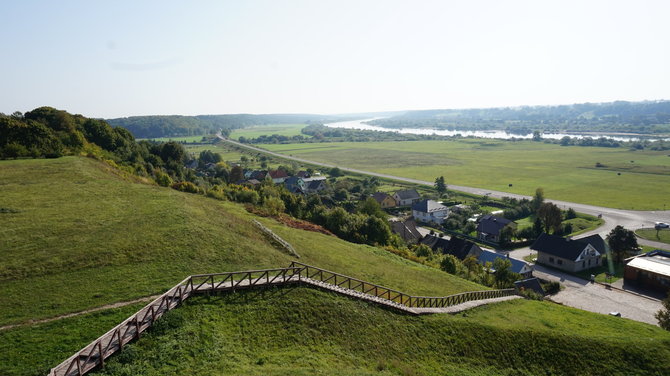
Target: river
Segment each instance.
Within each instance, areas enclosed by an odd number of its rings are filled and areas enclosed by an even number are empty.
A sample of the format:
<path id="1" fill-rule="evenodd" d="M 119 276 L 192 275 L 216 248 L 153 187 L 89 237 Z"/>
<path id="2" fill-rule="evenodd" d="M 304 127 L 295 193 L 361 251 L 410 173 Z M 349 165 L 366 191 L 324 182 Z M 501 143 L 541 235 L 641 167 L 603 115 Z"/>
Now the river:
<path id="1" fill-rule="evenodd" d="M 480 130 L 476 131 L 468 130 L 455 130 L 420 128 L 387 128 L 366 124 L 364 123 L 378 118 L 368 119 L 328 123 L 324 126 L 335 128 L 353 129 L 392 132 L 404 134 L 433 135 L 444 136 L 453 136 L 460 135 L 464 137 L 470 136 L 479 138 L 502 139 L 532 139 L 533 133 L 525 134 L 508 133 L 502 130 Z M 602 137 L 618 141 L 638 141 L 642 138 L 639 135 L 629 136 L 618 134 L 617 135 L 598 133 L 543 133 L 542 137 L 548 139 L 554 139 L 559 140 L 566 136 L 573 138 L 580 139 L 588 137 L 595 139 Z M 642 137 L 646 140 L 653 141 L 659 140 L 659 138 Z M 665 141 L 670 141 L 670 138 L 661 138 Z"/>

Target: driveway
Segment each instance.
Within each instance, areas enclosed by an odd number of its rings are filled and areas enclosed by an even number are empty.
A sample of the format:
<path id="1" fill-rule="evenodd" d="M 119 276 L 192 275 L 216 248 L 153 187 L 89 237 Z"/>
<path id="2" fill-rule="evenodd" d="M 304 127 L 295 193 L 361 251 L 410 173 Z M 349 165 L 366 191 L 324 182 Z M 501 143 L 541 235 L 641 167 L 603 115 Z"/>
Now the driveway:
<path id="1" fill-rule="evenodd" d="M 611 312 L 620 312 L 622 317 L 651 324 L 657 326 L 657 321 L 654 317 L 655 313 L 662 308 L 661 301 L 607 287 L 603 285 L 589 282 L 580 278 L 552 269 L 547 268 L 540 265 L 535 265 L 534 276 L 547 280 L 560 282 L 564 287 L 558 294 L 551 296 L 551 300 L 572 307 L 603 314 Z"/>

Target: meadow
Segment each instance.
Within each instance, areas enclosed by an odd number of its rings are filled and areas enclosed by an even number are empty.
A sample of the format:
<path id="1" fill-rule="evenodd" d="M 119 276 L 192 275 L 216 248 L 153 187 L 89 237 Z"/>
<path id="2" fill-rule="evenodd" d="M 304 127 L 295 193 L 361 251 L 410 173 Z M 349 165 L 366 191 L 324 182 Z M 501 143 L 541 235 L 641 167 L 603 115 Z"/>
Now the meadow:
<path id="1" fill-rule="evenodd" d="M 300 135 L 309 138 L 310 136 L 301 133 L 301 129 L 307 125 L 305 124 L 274 124 L 270 125 L 261 125 L 238 129 L 233 130 L 230 135 L 230 139 L 238 140 L 239 137 L 254 138 L 264 135 L 270 136 L 271 135 L 279 135 L 291 137 L 291 136 Z"/>
<path id="2" fill-rule="evenodd" d="M 663 229 L 658 231 L 654 229 L 639 229 L 634 232 L 640 237 L 648 240 L 670 244 L 670 229 Z"/>
<path id="3" fill-rule="evenodd" d="M 670 203 L 667 194 L 670 183 L 670 159 L 668 152 L 643 150 L 633 151 L 621 148 L 609 148 L 564 146 L 528 141 L 511 141 L 470 139 L 440 141 L 358 142 L 284 144 L 265 144 L 260 146 L 272 151 L 333 164 L 428 181 L 433 181 L 438 176 L 444 176 L 448 184 L 485 188 L 531 196 L 537 187 L 543 187 L 548 198 L 622 209 L 645 210 L 663 209 Z"/>

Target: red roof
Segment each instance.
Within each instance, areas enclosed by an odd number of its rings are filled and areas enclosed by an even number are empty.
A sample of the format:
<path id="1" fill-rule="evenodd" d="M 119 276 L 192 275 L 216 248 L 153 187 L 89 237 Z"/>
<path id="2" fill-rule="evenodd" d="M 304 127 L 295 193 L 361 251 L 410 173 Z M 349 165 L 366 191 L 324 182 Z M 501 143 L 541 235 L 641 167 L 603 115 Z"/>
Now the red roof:
<path id="1" fill-rule="evenodd" d="M 286 178 L 288 177 L 287 173 L 283 170 L 271 170 L 273 171 L 269 171 L 269 174 L 272 179 L 282 178 Z"/>

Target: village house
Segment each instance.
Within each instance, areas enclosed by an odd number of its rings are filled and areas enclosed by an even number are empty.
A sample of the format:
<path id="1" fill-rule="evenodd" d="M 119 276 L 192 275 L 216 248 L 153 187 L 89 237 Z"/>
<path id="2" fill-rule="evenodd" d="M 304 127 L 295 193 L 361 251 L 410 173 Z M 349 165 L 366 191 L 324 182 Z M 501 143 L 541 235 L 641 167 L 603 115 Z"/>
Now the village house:
<path id="1" fill-rule="evenodd" d="M 380 192 L 375 192 L 372 196 L 372 198 L 376 200 L 383 209 L 388 208 L 395 207 L 396 205 L 396 200 L 391 196 L 386 193 Z"/>
<path id="2" fill-rule="evenodd" d="M 306 181 L 306 192 L 309 193 L 317 193 L 322 191 L 326 189 L 327 187 L 326 181 L 325 179 L 321 179 L 319 180 L 314 180 Z M 304 178 L 303 181 L 305 180 Z"/>
<path id="3" fill-rule="evenodd" d="M 434 235 L 427 235 L 419 242 L 428 246 L 435 252 L 440 252 L 444 254 L 450 254 L 461 260 L 463 260 L 468 257 L 473 257 L 477 258 L 481 254 L 482 250 L 478 245 L 470 241 L 457 237 L 453 237 L 450 239 Z"/>
<path id="4" fill-rule="evenodd" d="M 303 179 L 296 176 L 294 176 L 287 178 L 283 183 L 287 190 L 292 193 L 299 193 L 301 194 L 306 192 L 306 185 Z"/>
<path id="5" fill-rule="evenodd" d="M 278 184 L 284 183 L 285 180 L 289 177 L 287 173 L 283 170 L 272 170 L 268 172 L 269 177 L 272 179 L 273 183 Z"/>
<path id="6" fill-rule="evenodd" d="M 489 262 L 492 266 L 496 259 L 500 258 L 509 260 L 511 264 L 510 270 L 515 273 L 519 274 L 525 278 L 529 278 L 532 276 L 533 268 L 531 265 L 523 261 L 511 258 L 507 255 L 503 254 L 499 254 L 495 252 L 487 250 L 483 250 L 478 259 L 479 263 L 484 266 Z M 494 272 L 493 268 L 491 271 Z"/>
<path id="7" fill-rule="evenodd" d="M 429 223 L 442 224 L 449 214 L 449 210 L 448 208 L 433 200 L 427 199 L 416 203 L 412 205 L 412 214 L 415 220 L 422 222 Z"/>
<path id="8" fill-rule="evenodd" d="M 516 223 L 505 218 L 492 215 L 489 214 L 482 217 L 479 221 L 477 228 L 477 235 L 478 239 L 485 241 L 496 243 L 500 242 L 502 230 L 507 226 L 511 226 L 515 227 Z"/>
<path id="9" fill-rule="evenodd" d="M 421 197 L 418 192 L 414 189 L 410 189 L 408 190 L 403 190 L 396 192 L 393 196 L 398 206 L 409 206 L 416 202 L 420 201 Z"/>
<path id="10" fill-rule="evenodd" d="M 604 247 L 604 242 L 600 236 L 596 235 L 581 239 L 571 239 L 549 234 L 542 233 L 530 248 L 537 251 L 537 263 L 550 266 L 570 272 L 577 272 L 595 267 L 601 265 L 602 251 L 598 251 L 601 242 Z"/>
<path id="11" fill-rule="evenodd" d="M 400 236 L 406 243 L 411 244 L 415 244 L 421 240 L 422 236 L 417 229 L 415 221 L 411 219 L 404 221 L 391 221 L 390 223 L 392 232 Z"/>
<path id="12" fill-rule="evenodd" d="M 639 287 L 665 292 L 670 291 L 670 251 L 655 250 L 625 260 L 624 275 L 624 282 L 633 284 Z"/>

